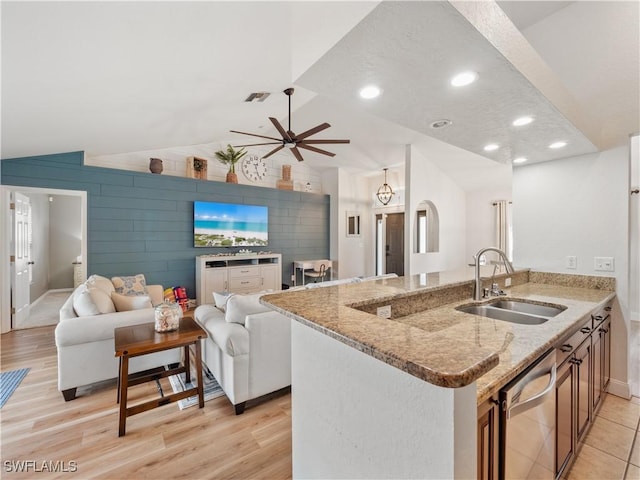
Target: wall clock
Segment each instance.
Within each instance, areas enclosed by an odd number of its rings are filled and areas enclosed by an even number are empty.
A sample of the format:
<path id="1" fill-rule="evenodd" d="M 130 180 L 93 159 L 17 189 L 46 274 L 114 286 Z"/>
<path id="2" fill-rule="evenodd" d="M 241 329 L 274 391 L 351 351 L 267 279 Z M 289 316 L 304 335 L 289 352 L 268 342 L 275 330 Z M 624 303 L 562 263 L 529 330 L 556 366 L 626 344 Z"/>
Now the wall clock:
<path id="1" fill-rule="evenodd" d="M 251 181 L 257 181 L 261 180 L 265 178 L 267 172 L 267 168 L 265 160 L 254 154 L 250 154 L 242 160 L 242 171 L 247 178 Z"/>

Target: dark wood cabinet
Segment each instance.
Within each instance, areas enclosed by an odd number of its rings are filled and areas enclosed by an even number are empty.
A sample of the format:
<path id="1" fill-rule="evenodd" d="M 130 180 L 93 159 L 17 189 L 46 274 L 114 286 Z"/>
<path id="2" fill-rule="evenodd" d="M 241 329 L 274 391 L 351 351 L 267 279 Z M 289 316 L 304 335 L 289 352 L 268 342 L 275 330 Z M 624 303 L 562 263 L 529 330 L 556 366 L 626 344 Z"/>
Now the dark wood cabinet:
<path id="1" fill-rule="evenodd" d="M 492 398 L 482 403 L 478 408 L 477 443 L 477 478 L 483 480 L 496 480 L 498 477 L 498 453 L 499 411 L 497 398 Z"/>
<path id="2" fill-rule="evenodd" d="M 573 417 L 575 398 L 574 392 L 575 378 L 575 366 L 571 359 L 567 359 L 560 366 L 557 371 L 556 390 L 556 464 L 555 471 L 557 479 L 565 468 L 572 460 L 575 453 L 574 428 L 574 415 Z"/>
<path id="3" fill-rule="evenodd" d="M 591 421 L 591 414 L 592 410 L 590 402 L 591 394 L 590 396 L 591 358 L 591 339 L 589 336 L 576 350 L 573 362 L 576 368 L 576 436 L 579 442 L 585 433 Z"/>
<path id="4" fill-rule="evenodd" d="M 593 376 L 593 391 L 592 396 L 593 408 L 594 412 L 598 407 L 608 386 L 610 375 L 610 328 L 611 320 L 608 314 L 603 320 L 602 317 L 594 317 L 594 331 L 592 336 L 593 348 L 592 354 Z"/>

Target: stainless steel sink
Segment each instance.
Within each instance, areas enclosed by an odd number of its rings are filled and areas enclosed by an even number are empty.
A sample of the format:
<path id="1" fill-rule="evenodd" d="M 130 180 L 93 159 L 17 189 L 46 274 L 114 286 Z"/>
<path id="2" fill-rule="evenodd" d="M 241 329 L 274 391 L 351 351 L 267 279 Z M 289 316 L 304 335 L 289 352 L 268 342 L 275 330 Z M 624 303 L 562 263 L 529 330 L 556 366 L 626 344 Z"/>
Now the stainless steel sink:
<path id="1" fill-rule="evenodd" d="M 508 322 L 529 325 L 538 325 L 547 322 L 548 318 L 540 317 L 524 313 L 497 308 L 489 305 L 470 305 L 458 307 L 456 309 L 464 312 L 491 318 Z"/>
<path id="2" fill-rule="evenodd" d="M 542 305 L 514 300 L 504 300 L 498 300 L 490 303 L 479 305 L 477 304 L 460 306 L 455 309 L 463 312 L 513 323 L 528 325 L 539 325 L 544 323 L 561 312 L 567 307 Z"/>
<path id="3" fill-rule="evenodd" d="M 560 306 L 554 306 L 544 305 L 514 300 L 498 300 L 489 304 L 490 306 L 501 309 L 529 314 L 538 316 L 549 317 L 554 317 L 566 309 L 566 307 Z"/>

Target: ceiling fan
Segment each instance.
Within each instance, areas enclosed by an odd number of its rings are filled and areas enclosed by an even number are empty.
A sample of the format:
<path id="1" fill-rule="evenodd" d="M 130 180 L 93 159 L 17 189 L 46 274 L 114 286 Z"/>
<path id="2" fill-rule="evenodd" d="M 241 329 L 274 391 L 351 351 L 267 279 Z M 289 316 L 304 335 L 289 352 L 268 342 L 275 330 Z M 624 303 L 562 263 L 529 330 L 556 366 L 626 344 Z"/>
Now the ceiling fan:
<path id="1" fill-rule="evenodd" d="M 351 140 L 339 140 L 319 139 L 315 140 L 308 138 L 315 134 L 330 127 L 330 123 L 323 123 L 297 135 L 291 129 L 291 97 L 294 92 L 294 88 L 288 88 L 283 91 L 288 97 L 289 107 L 288 124 L 288 130 L 285 130 L 276 118 L 268 117 L 283 138 L 278 138 L 256 134 L 232 130 L 230 132 L 273 140 L 272 142 L 261 143 L 242 145 L 234 145 L 234 147 L 244 147 L 266 145 L 279 145 L 261 158 L 267 158 L 285 147 L 289 148 L 298 161 L 304 161 L 299 149 L 303 149 L 326 155 L 333 157 L 335 154 L 326 150 L 315 147 L 312 144 L 348 144 Z"/>

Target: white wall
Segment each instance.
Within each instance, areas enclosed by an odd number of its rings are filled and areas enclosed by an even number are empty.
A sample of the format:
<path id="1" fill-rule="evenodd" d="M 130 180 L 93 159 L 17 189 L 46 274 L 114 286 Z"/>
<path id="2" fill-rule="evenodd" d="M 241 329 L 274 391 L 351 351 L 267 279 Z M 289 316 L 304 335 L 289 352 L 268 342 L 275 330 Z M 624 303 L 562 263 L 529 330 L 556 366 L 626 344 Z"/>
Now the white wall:
<path id="1" fill-rule="evenodd" d="M 50 204 L 50 240 L 49 285 L 51 289 L 72 288 L 74 284 L 73 279 L 73 263 L 82 253 L 82 225 L 81 202 L 80 197 L 61 195 L 52 195 L 53 200 Z"/>
<path id="2" fill-rule="evenodd" d="M 496 230 L 496 212 L 493 203 L 502 200 L 512 201 L 512 195 L 511 188 L 502 190 L 491 189 L 485 190 L 481 189 L 472 191 L 466 193 L 466 231 L 465 262 L 468 264 L 473 263 L 473 256 L 482 248 L 493 246 L 497 247 Z"/>
<path id="3" fill-rule="evenodd" d="M 474 478 L 476 473 L 477 401 L 475 383 L 459 388 L 442 388 L 419 379 L 293 320 L 292 322 L 292 418 L 292 465 L 294 478 L 346 478 L 353 479 L 390 478 L 451 479 Z"/>
<path id="4" fill-rule="evenodd" d="M 30 301 L 33 302 L 46 292 L 49 288 L 49 247 L 50 243 L 49 226 L 49 195 L 42 193 L 27 193 L 30 200 L 32 215 L 33 247 L 31 261 L 34 262 L 32 269 L 32 283 L 30 286 Z"/>
<path id="5" fill-rule="evenodd" d="M 628 383 L 628 333 L 629 329 L 628 288 L 628 232 L 629 147 L 620 147 L 599 153 L 514 168 L 513 177 L 514 255 L 514 263 L 541 271 L 607 276 L 615 276 L 617 285 L 618 311 L 612 326 L 612 379 L 618 382 L 617 386 L 621 388 Z M 594 269 L 594 256 L 615 257 L 615 272 L 601 272 Z M 565 261 L 568 255 L 577 256 L 577 269 L 567 269 Z"/>
<path id="6" fill-rule="evenodd" d="M 640 193 L 631 195 L 629 200 L 630 208 L 630 291 L 629 305 L 631 320 L 640 321 Z M 631 189 L 640 189 L 640 134 L 631 138 L 630 165 Z"/>
<path id="7" fill-rule="evenodd" d="M 405 275 L 460 269 L 468 263 L 465 257 L 466 231 L 466 207 L 465 192 L 452 179 L 426 158 L 415 148 L 407 145 L 405 175 L 405 245 Z M 440 223 L 439 252 L 420 254 L 413 253 L 415 238 L 415 223 L 413 217 L 419 203 L 424 200 L 430 200 L 437 207 Z"/>

